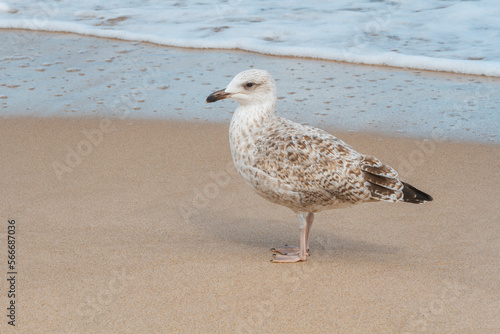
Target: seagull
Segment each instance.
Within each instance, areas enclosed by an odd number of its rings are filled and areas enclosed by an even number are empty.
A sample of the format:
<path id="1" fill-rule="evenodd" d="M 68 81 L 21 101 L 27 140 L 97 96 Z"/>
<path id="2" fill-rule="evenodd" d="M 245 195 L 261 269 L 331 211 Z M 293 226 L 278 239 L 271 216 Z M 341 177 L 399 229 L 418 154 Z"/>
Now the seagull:
<path id="1" fill-rule="evenodd" d="M 346 143 L 325 131 L 311 126 L 299 124 L 275 115 L 275 107 L 277 99 L 275 82 L 266 70 L 250 69 L 237 74 L 225 89 L 214 92 L 207 97 L 206 102 L 210 103 L 225 99 L 233 99 L 239 104 L 232 117 L 229 130 L 230 147 L 233 161 L 237 170 L 251 188 L 264 198 L 274 203 L 290 208 L 298 215 L 300 234 L 300 247 L 286 246 L 279 248 L 270 248 L 275 253 L 271 262 L 284 263 L 306 261 L 309 251 L 310 235 L 315 213 L 325 210 L 340 208 L 359 203 L 379 201 L 390 202 L 424 203 L 432 200 L 431 196 L 400 180 L 396 171 L 372 156 L 359 153 Z"/>

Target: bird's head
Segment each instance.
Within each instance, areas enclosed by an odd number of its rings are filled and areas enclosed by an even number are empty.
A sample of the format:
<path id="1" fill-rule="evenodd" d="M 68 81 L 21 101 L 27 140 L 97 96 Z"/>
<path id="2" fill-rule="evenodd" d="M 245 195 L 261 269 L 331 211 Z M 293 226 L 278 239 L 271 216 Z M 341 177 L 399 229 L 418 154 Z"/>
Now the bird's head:
<path id="1" fill-rule="evenodd" d="M 276 86 L 274 81 L 270 74 L 264 70 L 252 69 L 238 73 L 233 79 L 226 88 L 215 92 L 209 95 L 206 100 L 207 103 L 215 102 L 219 100 L 229 98 L 235 100 L 241 105 L 251 105 L 274 104 L 276 100 Z"/>

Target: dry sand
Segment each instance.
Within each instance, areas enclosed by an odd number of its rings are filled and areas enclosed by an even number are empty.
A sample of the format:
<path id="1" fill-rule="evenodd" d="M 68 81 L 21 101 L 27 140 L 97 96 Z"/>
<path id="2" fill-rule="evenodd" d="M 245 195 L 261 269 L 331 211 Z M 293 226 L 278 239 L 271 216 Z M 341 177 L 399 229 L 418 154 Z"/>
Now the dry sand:
<path id="1" fill-rule="evenodd" d="M 255 195 L 235 173 L 230 157 L 226 125 L 108 119 L 61 119 L 7 118 L 0 121 L 1 187 L 0 259 L 6 272 L 7 249 L 6 242 L 8 220 L 16 220 L 18 265 L 16 330 L 23 333 L 220 333 L 246 332 L 269 333 L 496 333 L 500 332 L 499 192 L 499 146 L 415 140 L 354 133 L 334 133 L 363 153 L 370 153 L 399 170 L 403 179 L 434 196 L 435 201 L 424 205 L 374 203 L 318 214 L 312 232 L 312 254 L 307 262 L 295 264 L 272 264 L 269 248 L 298 241 L 298 223 L 294 214 Z M 7 324 L 7 281 L 2 279 L 0 304 L 3 314 L 0 326 L 2 334 L 12 330 Z"/>

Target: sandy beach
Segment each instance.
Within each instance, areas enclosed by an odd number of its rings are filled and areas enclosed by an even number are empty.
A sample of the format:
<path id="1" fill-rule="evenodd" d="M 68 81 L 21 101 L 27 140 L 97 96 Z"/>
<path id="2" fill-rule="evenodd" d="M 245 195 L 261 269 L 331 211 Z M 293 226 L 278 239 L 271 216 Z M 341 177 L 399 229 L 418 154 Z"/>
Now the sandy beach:
<path id="1" fill-rule="evenodd" d="M 415 168 L 406 170 L 402 178 L 433 195 L 436 201 L 423 205 L 375 203 L 318 214 L 312 234 L 312 254 L 307 262 L 291 265 L 270 263 L 271 247 L 298 241 L 296 215 L 253 194 L 235 173 L 228 148 L 227 125 L 107 119 L 60 119 L 8 118 L 1 121 L 2 219 L 2 247 L 6 256 L 7 220 L 16 220 L 19 261 L 17 329 L 21 332 L 87 333 L 180 332 L 269 332 L 366 333 L 370 332 L 413 333 L 432 332 L 493 333 L 498 330 L 499 289 L 498 160 L 500 148 L 493 145 L 461 144 L 343 133 L 336 134 L 362 152 L 369 152 L 395 167 L 404 168 L 404 161 L 414 159 Z M 2 306 L 7 305 L 6 293 L 2 293 Z M 2 331 L 8 327 L 4 317 Z M 8 288 L 3 280 L 2 292 Z"/>
<path id="2" fill-rule="evenodd" d="M 5 278 L 0 285 L 1 332 L 42 333 L 500 333 L 500 287 L 499 162 L 498 128 L 485 112 L 466 119 L 469 110 L 498 110 L 498 79 L 345 64 L 240 53 L 186 50 L 186 54 L 158 46 L 70 35 L 1 31 L 7 42 L 21 50 L 17 56 L 8 56 L 6 49 L 0 52 L 0 101 L 3 113 L 0 119 L 0 259 Z M 261 199 L 246 186 L 234 168 L 229 151 L 228 122 L 235 103 L 205 106 L 204 100 L 210 92 L 223 87 L 241 66 L 248 68 L 254 59 L 258 67 L 273 69 L 280 88 L 281 115 L 325 128 L 363 153 L 373 155 L 398 170 L 403 180 L 432 195 L 435 201 L 423 205 L 374 203 L 317 214 L 312 231 L 311 255 L 305 263 L 272 264 L 270 248 L 298 242 L 298 224 L 294 212 Z M 11 225 L 15 225 L 16 272 L 15 327 L 9 325 L 8 234 Z M 477 138 L 479 142 L 442 140 L 462 132 Z M 352 123 L 343 123 L 337 111 L 352 115 Z M 323 66 L 330 66 L 339 74 L 330 80 Z M 169 117 L 151 117 L 164 111 Z M 441 111 L 458 106 L 457 112 Z M 324 94 L 325 81 L 331 90 Z"/>

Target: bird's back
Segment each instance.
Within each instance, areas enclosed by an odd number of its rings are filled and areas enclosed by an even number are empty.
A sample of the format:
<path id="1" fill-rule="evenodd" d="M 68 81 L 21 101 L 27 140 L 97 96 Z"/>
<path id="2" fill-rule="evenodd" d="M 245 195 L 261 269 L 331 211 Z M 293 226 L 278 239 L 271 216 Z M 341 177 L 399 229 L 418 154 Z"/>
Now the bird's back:
<path id="1" fill-rule="evenodd" d="M 378 159 L 358 153 L 343 141 L 322 130 L 305 125 L 301 125 L 280 117 L 273 117 L 251 131 L 239 131 L 238 144 L 233 137 L 232 142 L 233 159 L 239 172 L 252 187 L 262 196 L 271 201 L 288 207 L 296 211 L 315 212 L 365 201 L 387 201 L 391 202 L 404 201 L 415 203 L 432 200 L 430 196 L 399 180 L 395 169 L 381 163 Z"/>

